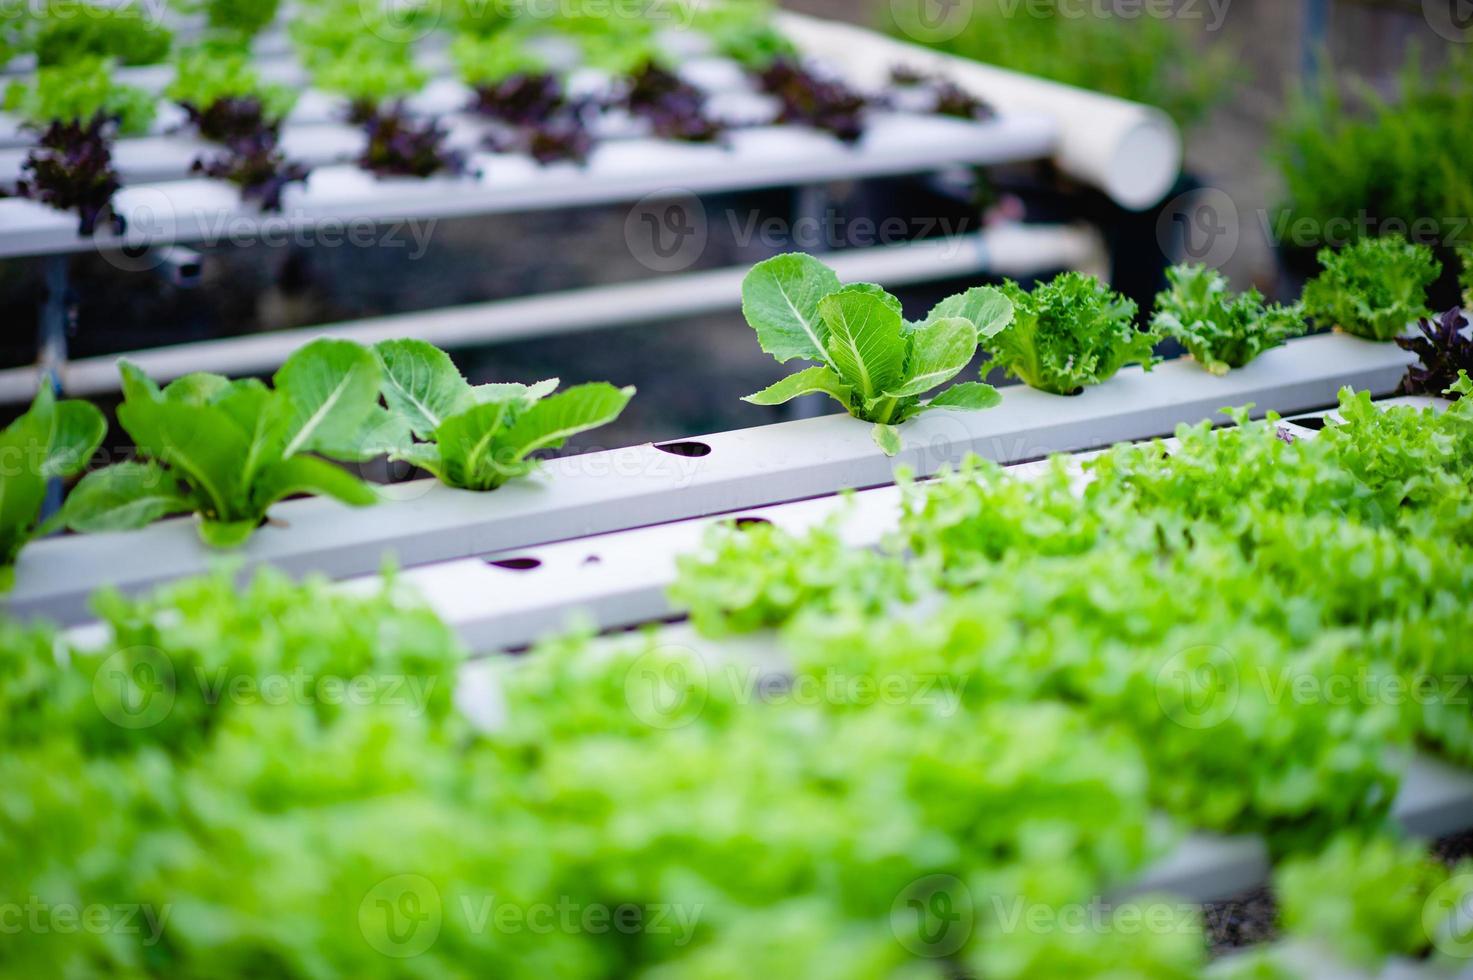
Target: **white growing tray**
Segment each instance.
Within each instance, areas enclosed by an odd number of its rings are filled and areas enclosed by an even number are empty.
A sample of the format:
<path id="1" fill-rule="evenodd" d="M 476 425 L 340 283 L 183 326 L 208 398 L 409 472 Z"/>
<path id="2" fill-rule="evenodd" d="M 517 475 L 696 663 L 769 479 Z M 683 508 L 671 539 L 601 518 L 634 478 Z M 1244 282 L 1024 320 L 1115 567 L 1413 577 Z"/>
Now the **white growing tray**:
<path id="1" fill-rule="evenodd" d="M 271 564 L 293 574 L 320 573 L 337 578 L 372 573 L 389 557 L 410 566 L 536 546 L 569 539 L 893 483 L 899 465 L 925 476 L 972 453 L 1008 464 L 1170 433 L 1177 424 L 1213 418 L 1222 407 L 1255 402 L 1259 411 L 1300 412 L 1332 405 L 1341 386 L 1388 395 L 1412 358 L 1394 346 L 1333 334 L 1296 340 L 1223 378 L 1214 378 L 1187 360 L 1166 363 L 1148 374 L 1135 367 L 1075 398 L 1063 398 L 1020 387 L 1006 388 L 1001 406 L 979 413 L 937 412 L 903 427 L 904 451 L 892 460 L 874 448 L 869 425 L 841 415 L 712 435 L 698 440 L 710 453 L 700 458 L 677 456 L 648 445 L 552 460 L 534 477 L 482 495 L 423 481 L 388 488 L 392 502 L 356 510 L 319 497 L 273 507 L 272 515 L 287 526 L 264 526 L 236 556 L 246 567 Z M 35 543 L 19 557 L 15 590 L 5 600 L 11 613 L 73 623 L 86 617 L 88 595 L 105 584 L 133 593 L 207 570 L 220 556 L 199 544 L 192 521 L 180 518 L 134 532 L 61 537 Z"/>
<path id="2" fill-rule="evenodd" d="M 1055 125 L 1043 116 L 1018 114 L 982 122 L 878 112 L 860 143 L 852 147 L 822 133 L 800 127 L 766 126 L 732 132 L 725 145 L 682 144 L 643 137 L 598 144 L 585 167 L 566 162 L 542 167 L 529 157 L 477 152 L 470 159 L 479 176 L 381 179 L 352 166 L 327 166 L 313 172 L 306 184 L 287 188 L 281 214 L 265 215 L 241 204 L 236 188 L 228 183 L 200 178 L 127 186 L 115 195 L 114 207 L 129 225 L 121 237 L 107 231 L 89 240 L 76 235 L 76 216 L 26 199 L 0 199 L 0 258 L 169 242 L 220 244 L 280 229 L 307 229 L 331 220 L 388 222 L 609 204 L 660 194 L 706 194 L 767 187 L 791 186 L 928 171 L 954 164 L 984 165 L 1047 157 L 1055 142 Z"/>

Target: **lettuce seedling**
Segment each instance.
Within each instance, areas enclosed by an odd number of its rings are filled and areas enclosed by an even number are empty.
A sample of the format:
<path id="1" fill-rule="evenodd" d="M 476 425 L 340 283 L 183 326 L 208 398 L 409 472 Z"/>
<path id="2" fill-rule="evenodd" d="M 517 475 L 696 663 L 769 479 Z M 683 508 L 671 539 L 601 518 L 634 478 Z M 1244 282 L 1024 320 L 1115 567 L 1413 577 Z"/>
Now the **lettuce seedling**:
<path id="1" fill-rule="evenodd" d="M 55 122 L 85 124 L 98 115 L 117 122 L 119 131 L 126 134 L 136 134 L 147 130 L 156 113 L 156 99 L 138 87 L 114 83 L 111 61 L 88 56 L 61 65 L 38 69 L 30 85 L 13 81 L 6 91 L 3 108 L 21 117 L 29 127 L 42 131 Z"/>
<path id="2" fill-rule="evenodd" d="M 1364 239 L 1337 252 L 1326 247 L 1317 254 L 1322 272 L 1306 284 L 1302 300 L 1308 314 L 1324 327 L 1337 327 L 1350 334 L 1378 341 L 1388 341 L 1405 333 L 1415 321 L 1433 315 L 1427 305 L 1427 290 L 1441 273 L 1441 265 L 1427 247 L 1411 243 L 1398 235 Z"/>
<path id="3" fill-rule="evenodd" d="M 1398 346 L 1419 356 L 1421 364 L 1410 367 L 1401 384 L 1401 391 L 1406 394 L 1420 394 L 1458 398 L 1459 394 L 1451 390 L 1458 380 L 1461 372 L 1473 372 L 1473 340 L 1468 335 L 1469 320 L 1460 308 L 1452 308 L 1434 321 L 1425 318 L 1417 322 L 1421 336 L 1394 338 Z"/>
<path id="4" fill-rule="evenodd" d="M 1011 280 L 1004 283 L 1003 292 L 1012 302 L 1016 313 L 1008 327 L 986 339 L 983 345 L 1000 368 L 1034 388 L 1059 395 L 1078 395 L 1085 387 L 1102 383 L 1130 363 L 1140 363 L 1148 370 L 1157 362 L 1153 355 L 1155 334 L 1138 330 L 1135 325 L 1136 304 L 1108 288 L 1095 277 L 1068 271 L 1028 292 Z"/>
<path id="5" fill-rule="evenodd" d="M 618 388 L 606 383 L 584 384 L 556 394 L 557 378 L 531 385 L 507 384 L 470 385 L 443 351 L 423 341 L 405 339 L 380 343 L 373 349 L 383 367 L 383 395 L 390 411 L 407 422 L 408 430 L 388 451 L 391 459 L 410 463 L 432 474 L 448 485 L 475 491 L 493 491 L 511 479 L 527 475 L 535 468 L 534 452 L 562 447 L 570 436 L 614 422 L 636 392 L 633 387 Z"/>
<path id="6" fill-rule="evenodd" d="M 874 441 L 889 456 L 901 449 L 897 425 L 929 409 L 981 410 L 998 405 L 1001 396 L 991 386 L 975 382 L 956 385 L 923 405 L 921 396 L 955 377 L 970 363 L 980 340 L 1006 328 L 1013 316 L 1012 304 L 995 288 L 978 287 L 941 302 L 919 324 L 904 321 L 899 300 L 872 283 L 841 286 L 836 274 L 816 258 L 794 252 L 760 263 L 743 282 L 743 312 L 764 350 L 782 363 L 797 358 L 818 362 L 818 366 L 805 369 L 743 400 L 770 407 L 809 393 L 825 393 L 837 401 L 853 416 L 875 424 Z"/>
<path id="7" fill-rule="evenodd" d="M 286 86 L 262 84 L 243 53 L 207 44 L 180 57 L 175 80 L 167 94 L 184 108 L 202 137 L 225 145 L 224 154 L 195 160 L 191 169 L 208 177 L 227 180 L 240 187 L 243 200 L 255 201 L 263 211 L 279 211 L 287 184 L 305 181 L 310 173 L 305 165 L 288 160 L 280 148 L 280 128 L 296 99 L 296 93 Z"/>
<path id="8" fill-rule="evenodd" d="M 244 51 L 223 49 L 217 45 L 204 45 L 183 53 L 177 58 L 175 78 L 166 91 L 167 97 L 181 105 L 189 115 L 201 137 L 212 142 L 227 143 L 234 139 L 257 137 L 264 129 L 276 134 L 296 102 L 297 92 L 287 85 L 263 84 Z"/>
<path id="9" fill-rule="evenodd" d="M 58 66 L 85 57 L 109 58 L 128 66 L 156 64 L 168 56 L 173 34 L 166 28 L 152 22 L 137 5 L 125 4 L 113 8 L 64 2 L 50 4 L 42 15 L 36 18 L 31 45 L 40 67 Z"/>
<path id="10" fill-rule="evenodd" d="M 380 367 L 371 351 L 352 342 L 320 339 L 293 353 L 274 377 L 273 389 L 256 379 L 232 380 L 206 372 L 186 376 L 161 389 L 126 359 L 120 362 L 124 397 L 117 419 L 134 440 L 142 460 L 116 464 L 86 475 L 66 501 L 62 514 L 67 527 L 84 532 L 139 529 L 169 515 L 198 514 L 200 538 L 211 547 L 230 548 L 242 545 L 262 522 L 273 503 L 298 494 L 323 494 L 359 507 L 377 502 L 377 495 L 356 477 L 316 456 L 355 461 L 369 460 L 400 440 L 404 424 L 379 407 Z"/>
<path id="11" fill-rule="evenodd" d="M 776 29 L 773 22 L 774 8 L 768 0 L 744 0 L 739 2 L 700 5 L 691 9 L 691 28 L 708 36 L 717 54 L 733 59 L 751 71 L 763 71 L 779 58 L 796 58 L 797 51 L 793 44 Z"/>
<path id="12" fill-rule="evenodd" d="M 72 400 L 57 402 L 49 384 L 43 384 L 28 411 L 0 432 L 0 550 L 0 592 L 8 591 L 13 583 L 14 564 L 21 549 L 35 537 L 50 530 L 51 523 L 37 525 L 49 480 L 78 474 L 106 435 L 106 421 L 100 411 L 89 403 Z"/>
<path id="13" fill-rule="evenodd" d="M 1170 288 L 1157 295 L 1152 327 L 1161 335 L 1179 340 L 1199 364 L 1215 375 L 1224 375 L 1231 369 L 1241 368 L 1266 350 L 1281 346 L 1289 339 L 1305 334 L 1307 327 L 1300 306 L 1264 305 L 1262 294 L 1253 288 L 1235 297 L 1230 294 L 1226 277 L 1204 265 L 1177 265 L 1167 271 Z"/>
<path id="14" fill-rule="evenodd" d="M 111 145 L 114 128 L 131 133 L 146 129 L 155 112 L 155 99 L 140 89 L 113 84 L 109 62 L 87 57 L 59 67 L 39 69 L 32 84 L 13 83 L 6 92 L 4 108 L 21 116 L 27 127 L 41 134 L 22 166 L 23 178 L 17 182 L 13 193 L 64 211 L 75 211 L 79 217 L 78 234 L 92 236 L 121 184 L 112 163 Z M 121 230 L 122 220 L 114 214 L 113 223 Z"/>

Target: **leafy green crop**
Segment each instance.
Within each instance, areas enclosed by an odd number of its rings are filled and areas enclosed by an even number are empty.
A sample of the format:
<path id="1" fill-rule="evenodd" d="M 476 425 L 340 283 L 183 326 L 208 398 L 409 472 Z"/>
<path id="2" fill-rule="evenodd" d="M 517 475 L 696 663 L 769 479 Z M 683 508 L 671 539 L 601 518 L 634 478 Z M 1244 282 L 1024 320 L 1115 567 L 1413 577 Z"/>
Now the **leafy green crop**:
<path id="1" fill-rule="evenodd" d="M 1375 967 L 1391 956 L 1419 958 L 1433 951 L 1434 937 L 1450 943 L 1458 940 L 1454 910 L 1473 893 L 1473 861 L 1451 870 L 1431 858 L 1422 845 L 1375 836 L 1341 835 L 1319 855 L 1292 860 L 1276 869 L 1274 880 L 1284 927 L 1291 936 L 1309 938 L 1331 945 L 1355 966 Z M 1461 939 L 1466 949 L 1470 940 Z"/>
<path id="2" fill-rule="evenodd" d="M 0 431 L 0 592 L 8 591 L 13 583 L 15 561 L 23 546 L 49 527 L 37 524 L 50 480 L 73 476 L 80 472 L 106 435 L 106 422 L 100 411 L 87 402 L 71 400 L 57 402 L 49 384 L 43 384 L 27 412 Z"/>
<path id="3" fill-rule="evenodd" d="M 323 90 L 345 96 L 355 105 L 360 116 L 366 107 L 376 107 L 386 102 L 407 97 L 422 88 L 428 78 L 427 73 L 416 64 L 409 48 L 391 44 L 375 38 L 364 38 L 350 43 L 335 53 L 322 55 L 312 66 L 314 83 Z"/>
<path id="4" fill-rule="evenodd" d="M 381 370 L 371 351 L 350 342 L 323 339 L 308 344 L 289 357 L 275 376 L 273 389 L 254 379 L 233 381 L 218 375 L 199 373 L 182 378 L 161 389 L 128 361 L 120 361 L 124 398 L 117 417 L 137 445 L 142 461 L 122 462 L 87 475 L 68 498 L 61 515 L 71 529 L 87 532 L 137 529 L 169 515 L 197 513 L 201 538 L 212 547 L 233 548 L 243 544 L 262 522 L 273 503 L 298 494 L 324 494 L 359 507 L 377 502 L 375 492 L 349 473 L 309 453 L 352 462 L 369 459 L 400 440 L 404 425 L 377 406 Z"/>
<path id="5" fill-rule="evenodd" d="M 1106 381 L 1127 364 L 1140 363 L 1148 370 L 1157 362 L 1152 353 L 1155 335 L 1136 329 L 1134 322 L 1137 306 L 1093 277 L 1070 271 L 1027 292 L 1011 280 L 1004 283 L 1003 292 L 1012 302 L 1015 314 L 1007 328 L 983 339 L 982 347 L 992 356 L 994 365 L 1034 388 L 1059 395 L 1077 395 L 1085 387 Z"/>
<path id="6" fill-rule="evenodd" d="M 1427 305 L 1427 290 L 1441 273 L 1441 265 L 1427 247 L 1410 243 L 1398 235 L 1364 239 L 1341 250 L 1322 249 L 1318 256 L 1322 271 L 1305 285 L 1302 300 L 1306 313 L 1324 327 L 1338 327 L 1348 333 L 1375 341 L 1389 341 L 1406 332 L 1418 319 L 1432 315 Z"/>
<path id="7" fill-rule="evenodd" d="M 728 0 L 721 3 L 706 4 L 693 8 L 692 27 L 708 36 L 717 52 L 738 62 L 749 70 L 760 71 L 770 66 L 777 58 L 796 56 L 796 48 L 776 28 L 773 22 L 774 6 L 769 0 Z"/>
<path id="8" fill-rule="evenodd" d="M 55 66 L 90 57 L 113 59 L 119 64 L 132 66 L 154 64 L 166 59 L 173 41 L 169 30 L 150 21 L 138 6 L 127 5 L 111 8 L 70 0 L 52 2 L 32 26 L 31 46 L 41 66 Z"/>
<path id="9" fill-rule="evenodd" d="M 905 321 L 898 299 L 871 283 L 841 287 L 836 274 L 819 260 L 801 253 L 789 253 L 759 264 L 747 275 L 742 287 L 744 315 L 757 334 L 763 350 L 783 363 L 798 357 L 818 364 L 743 400 L 759 405 L 779 405 L 804 394 L 824 393 L 836 400 L 854 417 L 875 423 L 874 442 L 890 456 L 900 451 L 899 424 L 931 409 L 979 410 L 996 406 L 1001 398 L 993 387 L 979 383 L 957 384 L 923 405 L 921 396 L 956 377 L 970 363 L 980 340 L 996 334 L 1012 320 L 1012 307 L 998 290 L 979 287 L 941 302 L 919 324 Z"/>
<path id="10" fill-rule="evenodd" d="M 205 113 L 222 100 L 254 98 L 259 100 L 264 120 L 279 122 L 289 114 L 297 99 L 297 92 L 289 86 L 263 83 L 251 65 L 249 53 L 211 45 L 204 45 L 180 53 L 176 61 L 176 74 L 166 93 L 170 99 Z"/>
<path id="11" fill-rule="evenodd" d="M 1236 297 L 1230 297 L 1226 279 L 1218 272 L 1203 265 L 1177 265 L 1167 271 L 1170 288 L 1157 295 L 1152 325 L 1157 334 L 1178 340 L 1205 369 L 1216 375 L 1225 375 L 1230 369 L 1241 368 L 1266 350 L 1283 345 L 1286 340 L 1302 335 L 1307 329 L 1302 311 L 1298 306 L 1264 305 L 1262 295 L 1254 288 Z"/>
<path id="12" fill-rule="evenodd" d="M 203 10 L 210 28 L 221 35 L 243 42 L 255 36 L 275 20 L 281 0 L 189 0 L 187 6 Z"/>
<path id="13" fill-rule="evenodd" d="M 493 84 L 519 74 L 531 75 L 544 73 L 548 69 L 545 60 L 527 46 L 524 39 L 517 32 L 504 32 L 487 37 L 467 33 L 458 35 L 451 44 L 451 55 L 463 80 L 471 86 Z"/>
<path id="14" fill-rule="evenodd" d="M 1400 228 L 1423 244 L 1473 243 L 1465 216 L 1473 213 L 1473 179 L 1464 163 L 1473 153 L 1473 56 L 1452 45 L 1446 65 L 1432 68 L 1426 52 L 1409 43 L 1394 98 L 1388 98 L 1370 84 L 1325 72 L 1323 86 L 1296 97 L 1277 130 L 1271 154 L 1281 173 L 1286 194 L 1282 205 L 1270 220 L 1272 238 L 1282 247 L 1313 250 L 1326 245 L 1338 246 Z"/>
<path id="15" fill-rule="evenodd" d="M 33 127 L 44 129 L 54 122 L 86 124 L 99 114 L 117 120 L 122 133 L 138 133 L 147 130 L 156 113 L 156 99 L 140 88 L 113 83 L 111 62 L 96 58 L 83 58 L 57 66 L 38 69 L 30 86 L 18 81 L 11 83 L 5 93 L 4 108 L 20 116 Z"/>
<path id="16" fill-rule="evenodd" d="M 450 486 L 479 491 L 495 490 L 510 479 L 528 475 L 535 467 L 534 452 L 561 447 L 570 436 L 606 425 L 618 417 L 635 393 L 633 387 L 620 388 L 604 383 L 584 384 L 553 395 L 559 381 L 552 379 L 530 386 L 515 384 L 469 385 L 444 352 L 420 340 L 398 340 L 379 343 L 374 350 L 383 368 L 383 394 L 391 412 L 407 422 L 408 429 L 389 450 L 391 457 L 425 469 Z"/>
<path id="17" fill-rule="evenodd" d="M 742 526 L 720 525 L 711 530 L 700 552 L 678 557 L 679 579 L 670 596 L 675 606 L 688 610 L 692 623 L 708 637 L 781 626 L 801 610 L 837 612 L 829 603 L 851 606 L 866 615 L 879 615 L 889 604 L 910 601 L 915 595 L 903 564 L 886 560 L 871 551 L 849 547 L 836 529 L 822 528 L 797 536 L 772 525 L 756 523 Z"/>
<path id="18" fill-rule="evenodd" d="M 927 5 L 928 0 L 898 0 L 885 6 L 892 31 L 908 41 L 918 41 L 967 58 L 1160 107 L 1185 129 L 1203 121 L 1210 109 L 1230 95 L 1241 72 L 1231 52 L 1214 44 L 1202 51 L 1184 26 L 1170 19 L 1138 16 L 1139 10 L 1100 5 L 1074 6 L 1067 0 L 1031 0 L 1020 17 L 1015 0 L 976 0 L 963 6 L 938 8 Z"/>

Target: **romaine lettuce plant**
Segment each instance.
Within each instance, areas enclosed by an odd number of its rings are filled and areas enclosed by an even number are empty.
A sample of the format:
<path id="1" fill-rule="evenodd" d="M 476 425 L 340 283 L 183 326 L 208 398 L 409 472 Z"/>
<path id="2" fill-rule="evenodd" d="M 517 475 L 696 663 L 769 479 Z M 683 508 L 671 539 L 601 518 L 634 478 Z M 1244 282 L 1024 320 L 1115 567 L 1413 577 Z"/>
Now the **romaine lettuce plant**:
<path id="1" fill-rule="evenodd" d="M 28 411 L 0 432 L 0 592 L 8 591 L 13 583 L 14 564 L 21 549 L 33 538 L 51 529 L 48 524 L 37 526 L 49 480 L 73 476 L 80 472 L 106 435 L 106 421 L 100 411 L 89 403 L 71 400 L 57 402 L 49 383 L 42 385 Z"/>
<path id="2" fill-rule="evenodd" d="M 30 86 L 15 82 L 6 91 L 5 108 L 21 116 L 27 127 L 40 133 L 37 147 L 31 150 L 21 168 L 26 175 L 16 183 L 15 193 L 61 210 L 75 211 L 79 217 L 78 234 L 85 236 L 94 234 L 121 182 L 112 164 L 111 147 L 113 129 L 134 132 L 146 129 L 156 109 L 153 97 L 139 89 L 113 84 L 109 62 L 87 57 L 55 68 L 41 68 Z M 114 214 L 113 223 L 120 228 L 122 220 Z"/>
<path id="3" fill-rule="evenodd" d="M 1469 321 L 1460 308 L 1452 308 L 1433 321 L 1425 318 L 1418 321 L 1420 336 L 1395 338 L 1395 342 L 1403 349 L 1417 354 L 1421 364 L 1410 367 L 1401 385 L 1402 393 L 1441 396 L 1457 399 L 1461 395 L 1452 389 L 1462 372 L 1473 372 L 1473 340 L 1468 335 Z"/>
<path id="4" fill-rule="evenodd" d="M 1102 383 L 1130 363 L 1140 363 L 1148 370 L 1157 362 L 1153 355 L 1155 335 L 1135 328 L 1136 304 L 1113 291 L 1094 277 L 1075 272 L 1067 272 L 1026 292 L 1016 282 L 1006 281 L 1002 291 L 1013 303 L 1015 313 L 1007 328 L 984 339 L 983 345 L 997 366 L 1036 389 L 1061 395 L 1079 394 L 1086 386 Z"/>
<path id="5" fill-rule="evenodd" d="M 889 456 L 900 451 L 898 424 L 930 409 L 978 410 L 996 406 L 1001 398 L 992 386 L 975 382 L 958 384 L 923 404 L 920 397 L 957 376 L 971 361 L 981 338 L 991 337 L 1007 327 L 1013 316 L 1012 303 L 997 289 L 978 287 L 941 302 L 920 323 L 909 323 L 903 317 L 899 300 L 872 283 L 841 286 L 836 274 L 819 260 L 802 253 L 788 253 L 761 263 L 750 272 L 743 283 L 743 312 L 764 350 L 782 363 L 797 358 L 818 362 L 818 366 L 805 369 L 743 400 L 761 406 L 779 405 L 804 394 L 823 393 L 838 401 L 850 415 L 875 424 L 874 441 Z"/>
<path id="6" fill-rule="evenodd" d="M 1441 265 L 1426 246 L 1410 243 L 1400 236 L 1364 239 L 1341 250 L 1322 249 L 1317 256 L 1323 271 L 1305 285 L 1302 301 L 1308 314 L 1324 327 L 1338 327 L 1345 332 L 1371 340 L 1388 341 L 1404 333 L 1418 320 L 1432 315 L 1427 305 L 1427 290 L 1441 273 Z"/>
<path id="7" fill-rule="evenodd" d="M 606 425 L 618 417 L 636 392 L 633 387 L 618 388 L 605 383 L 584 384 L 553 395 L 559 381 L 552 379 L 529 386 L 517 384 L 470 385 L 443 351 L 423 341 L 408 339 L 382 342 L 373 349 L 383 367 L 383 394 L 390 411 L 407 422 L 408 429 L 389 450 L 390 458 L 423 468 L 448 485 L 474 491 L 491 491 L 512 479 L 527 475 L 535 468 L 534 452 L 562 447 L 570 436 Z"/>
<path id="8" fill-rule="evenodd" d="M 1252 361 L 1263 351 L 1283 345 L 1287 339 L 1303 335 L 1308 330 L 1299 306 L 1264 305 L 1262 294 L 1253 288 L 1235 297 L 1230 294 L 1226 277 L 1204 265 L 1177 265 L 1168 270 L 1169 289 L 1157 295 L 1152 325 L 1159 334 L 1180 341 L 1198 363 L 1214 375 L 1223 375 Z"/>
<path id="9" fill-rule="evenodd" d="M 377 502 L 377 495 L 356 477 L 319 457 L 356 462 L 372 458 L 399 440 L 400 423 L 379 407 L 380 366 L 371 351 L 351 342 L 321 339 L 302 347 L 282 364 L 271 389 L 256 379 L 234 380 L 205 372 L 186 376 L 161 389 L 131 363 L 120 361 L 124 399 L 117 418 L 136 444 L 141 460 L 119 463 L 86 475 L 68 498 L 61 514 L 67 526 L 81 532 L 135 530 L 167 516 L 192 513 L 198 515 L 200 538 L 211 547 L 232 548 L 243 544 L 264 520 L 271 505 L 295 494 L 323 494 L 359 507 Z"/>

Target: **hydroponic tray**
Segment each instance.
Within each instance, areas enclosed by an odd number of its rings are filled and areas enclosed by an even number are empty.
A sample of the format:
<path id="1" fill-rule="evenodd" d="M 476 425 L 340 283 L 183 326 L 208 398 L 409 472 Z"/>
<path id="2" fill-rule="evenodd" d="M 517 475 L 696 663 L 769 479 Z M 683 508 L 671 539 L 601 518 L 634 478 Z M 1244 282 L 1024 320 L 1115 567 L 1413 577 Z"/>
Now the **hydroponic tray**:
<path id="1" fill-rule="evenodd" d="M 1300 412 L 1331 405 L 1344 384 L 1385 396 L 1396 386 L 1412 357 L 1394 346 L 1333 334 L 1292 341 L 1223 378 L 1214 378 L 1189 361 L 1169 362 L 1148 373 L 1134 367 L 1075 398 L 1063 398 L 1020 387 L 1006 388 L 1001 406 L 983 413 L 932 413 L 905 426 L 900 456 L 888 459 L 873 446 L 869 426 L 846 416 L 830 416 L 714 435 L 663 448 L 646 445 L 550 461 L 538 477 L 481 495 L 422 481 L 389 487 L 387 504 L 359 511 L 321 498 L 285 503 L 272 511 L 283 526 L 264 526 L 238 554 L 245 568 L 268 563 L 294 574 L 316 572 L 339 578 L 375 572 L 387 556 L 410 566 L 495 552 L 891 483 L 898 466 L 925 476 L 972 453 L 1007 464 L 1170 433 L 1177 424 L 1211 418 L 1224 406 L 1256 403 L 1258 411 Z M 207 570 L 216 558 L 199 541 L 188 519 L 167 521 L 137 532 L 65 537 L 38 542 L 21 555 L 8 607 L 14 613 L 72 623 L 85 618 L 87 597 L 103 584 L 134 592 Z"/>
<path id="2" fill-rule="evenodd" d="M 640 138 L 600 143 L 584 168 L 568 163 L 543 166 L 524 156 L 478 152 L 471 159 L 480 176 L 380 179 L 353 166 L 330 166 L 313 171 L 306 185 L 288 187 L 281 214 L 264 214 L 241 203 L 234 185 L 203 178 L 127 186 L 117 193 L 114 207 L 128 225 L 124 235 L 77 236 L 75 216 L 26 199 L 0 199 L 0 258 L 162 243 L 228 242 L 284 229 L 309 229 L 330 220 L 387 222 L 610 204 L 658 194 L 702 194 L 912 173 L 956 164 L 985 165 L 1047 156 L 1054 144 L 1055 125 L 1043 116 L 1011 114 L 984 123 L 886 112 L 875 116 L 864 138 L 853 148 L 819 132 L 789 126 L 770 126 L 732 132 L 726 146 L 686 144 Z"/>

